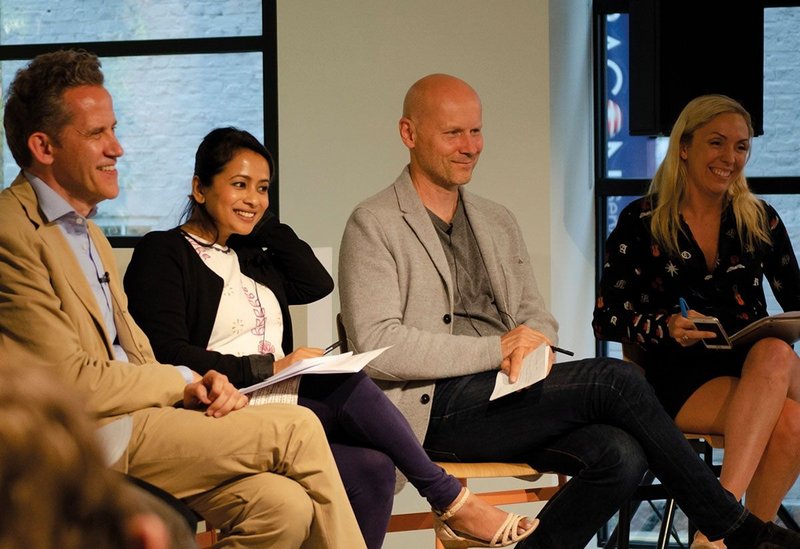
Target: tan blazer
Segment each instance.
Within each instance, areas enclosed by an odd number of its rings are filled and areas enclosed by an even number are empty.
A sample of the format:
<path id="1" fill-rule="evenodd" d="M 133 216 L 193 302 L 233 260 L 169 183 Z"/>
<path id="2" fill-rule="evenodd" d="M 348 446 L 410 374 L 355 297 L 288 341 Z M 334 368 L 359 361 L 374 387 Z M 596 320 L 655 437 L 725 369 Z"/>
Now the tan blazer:
<path id="1" fill-rule="evenodd" d="M 301 546 L 328 549 L 365 547 L 319 421 L 311 411 L 299 406 L 281 405 L 247 407 L 218 419 L 197 411 L 173 408 L 169 405 L 182 399 L 185 382 L 175 367 L 156 363 L 148 340 L 130 316 L 109 243 L 94 224 L 89 222 L 89 231 L 108 274 L 118 338 L 131 363 L 115 361 L 98 304 L 75 257 L 57 225 L 44 222 L 34 190 L 22 175 L 11 186 L 0 193 L 0 358 L 41 362 L 66 381 L 65 390 L 75 387 L 84 394 L 88 410 L 103 419 L 131 412 L 134 426 L 127 453 L 118 465 L 134 476 L 147 480 L 180 498 L 187 498 L 191 508 L 229 533 L 228 544 L 243 547 Z M 285 523 L 306 520 L 309 524 L 305 541 L 290 542 Z M 283 504 L 287 493 L 308 499 L 309 516 L 296 516 L 301 506 Z"/>
<path id="2" fill-rule="evenodd" d="M 101 311 L 80 267 L 60 229 L 55 223 L 46 223 L 38 206 L 38 200 L 30 183 L 20 174 L 11 186 L 0 193 L 0 335 L 0 351 L 11 360 L 31 360 L 53 368 L 54 373 L 84 392 L 87 409 L 101 419 L 150 407 L 169 406 L 182 398 L 185 381 L 174 367 L 156 363 L 147 338 L 131 318 L 111 248 L 106 238 L 94 223 L 89 222 L 89 230 L 105 270 L 110 274 L 110 287 L 119 342 L 129 357 L 130 363 L 113 360 L 112 343 L 104 327 Z"/>

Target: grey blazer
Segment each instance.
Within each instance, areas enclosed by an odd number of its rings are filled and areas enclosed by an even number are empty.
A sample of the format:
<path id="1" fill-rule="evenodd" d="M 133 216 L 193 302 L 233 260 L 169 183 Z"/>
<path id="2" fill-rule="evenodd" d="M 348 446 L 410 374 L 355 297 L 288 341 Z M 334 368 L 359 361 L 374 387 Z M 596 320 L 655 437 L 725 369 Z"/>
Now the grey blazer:
<path id="1" fill-rule="evenodd" d="M 419 440 L 423 441 L 427 429 L 436 379 L 466 375 L 498 369 L 502 359 L 499 336 L 477 337 L 452 335 L 453 291 L 450 270 L 438 236 L 426 209 L 415 191 L 407 166 L 391 186 L 359 204 L 348 219 L 340 249 L 339 268 L 339 287 L 342 317 L 351 349 L 358 352 L 392 345 L 390 349 L 369 364 L 367 371 L 406 416 Z M 556 341 L 558 324 L 548 311 L 538 290 L 527 250 L 514 215 L 503 206 L 465 191 L 462 186 L 460 195 L 484 260 L 494 295 L 507 327 L 526 324 Z"/>

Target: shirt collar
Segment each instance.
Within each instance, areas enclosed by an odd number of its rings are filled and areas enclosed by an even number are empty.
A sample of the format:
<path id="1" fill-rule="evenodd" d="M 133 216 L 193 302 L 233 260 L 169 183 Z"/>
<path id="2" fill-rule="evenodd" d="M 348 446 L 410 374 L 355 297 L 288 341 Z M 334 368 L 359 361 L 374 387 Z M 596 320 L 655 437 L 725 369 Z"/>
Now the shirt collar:
<path id="1" fill-rule="evenodd" d="M 67 215 L 72 214 L 81 217 L 67 201 L 42 180 L 29 172 L 24 171 L 24 175 L 31 184 L 36 194 L 41 209 L 47 222 L 55 221 Z M 91 218 L 95 216 L 98 208 L 94 206 L 85 218 Z"/>

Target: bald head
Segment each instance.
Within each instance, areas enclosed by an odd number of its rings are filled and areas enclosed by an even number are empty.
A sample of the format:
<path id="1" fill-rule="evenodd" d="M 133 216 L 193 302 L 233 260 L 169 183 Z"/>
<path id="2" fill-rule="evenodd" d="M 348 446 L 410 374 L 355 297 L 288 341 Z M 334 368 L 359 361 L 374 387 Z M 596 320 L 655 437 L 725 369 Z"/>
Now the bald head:
<path id="1" fill-rule="evenodd" d="M 410 87 L 405 97 L 403 105 L 403 117 L 413 120 L 418 120 L 437 110 L 443 103 L 450 102 L 476 101 L 480 104 L 480 98 L 473 88 L 463 80 L 447 74 L 431 74 L 420 79 Z"/>
<path id="2" fill-rule="evenodd" d="M 480 99 L 474 89 L 461 79 L 444 74 L 432 74 L 421 79 L 412 85 L 405 97 L 402 117 L 399 123 L 400 136 L 410 153 L 410 175 L 419 193 L 424 194 L 426 189 L 433 189 L 436 193 L 443 189 L 448 193 L 455 193 L 458 187 L 470 181 L 473 171 L 483 147 L 482 126 L 482 109 Z M 424 195 L 423 202 L 431 208 Z"/>

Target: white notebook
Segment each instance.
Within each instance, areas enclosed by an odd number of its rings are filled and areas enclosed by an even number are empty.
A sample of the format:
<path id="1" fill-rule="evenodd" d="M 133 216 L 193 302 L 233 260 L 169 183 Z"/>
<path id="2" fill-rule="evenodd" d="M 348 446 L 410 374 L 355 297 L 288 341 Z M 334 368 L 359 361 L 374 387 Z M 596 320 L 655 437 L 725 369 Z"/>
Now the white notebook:
<path id="1" fill-rule="evenodd" d="M 372 360 L 390 347 L 386 347 L 363 353 L 355 354 L 350 352 L 337 355 L 333 355 L 304 359 L 295 363 L 278 373 L 263 381 L 240 390 L 241 393 L 249 395 L 251 405 L 257 405 L 271 403 L 297 403 L 297 389 L 301 375 L 312 374 L 323 374 L 354 373 L 360 371 Z"/>

